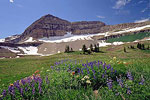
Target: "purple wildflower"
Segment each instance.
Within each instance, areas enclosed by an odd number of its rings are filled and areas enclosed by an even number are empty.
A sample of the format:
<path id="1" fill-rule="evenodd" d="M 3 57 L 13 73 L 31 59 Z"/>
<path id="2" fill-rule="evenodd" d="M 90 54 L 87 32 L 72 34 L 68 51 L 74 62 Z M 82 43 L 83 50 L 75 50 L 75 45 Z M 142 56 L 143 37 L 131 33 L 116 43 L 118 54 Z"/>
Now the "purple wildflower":
<path id="1" fill-rule="evenodd" d="M 108 70 L 112 67 L 109 65 L 105 66 L 107 67 L 107 71 Z"/>
<path id="2" fill-rule="evenodd" d="M 51 70 L 52 69 L 55 67 L 51 66 Z"/>
<path id="3" fill-rule="evenodd" d="M 127 92 L 127 94 L 131 94 L 131 91 L 128 87 Z"/>
<path id="4" fill-rule="evenodd" d="M 46 76 L 46 84 L 49 84 L 48 76 Z"/>
<path id="5" fill-rule="evenodd" d="M 120 78 L 116 77 L 117 79 L 117 81 L 122 88 L 124 87 L 123 80 Z"/>
<path id="6" fill-rule="evenodd" d="M 93 73 L 93 78 L 96 79 L 95 73 L 94 75 Z"/>
<path id="7" fill-rule="evenodd" d="M 23 88 L 20 88 L 20 93 L 23 97 Z"/>
<path id="8" fill-rule="evenodd" d="M 142 85 L 143 85 L 145 80 L 142 74 L 141 76 L 141 80 L 139 84 Z"/>
<path id="9" fill-rule="evenodd" d="M 106 77 L 105 76 L 105 74 L 102 74 L 102 78 Z"/>
<path id="10" fill-rule="evenodd" d="M 28 87 L 25 87 L 25 92 L 29 91 L 28 90 Z"/>
<path id="11" fill-rule="evenodd" d="M 92 70 L 93 74 L 95 74 L 95 70 L 93 68 Z"/>
<path id="12" fill-rule="evenodd" d="M 2 94 L 4 98 L 7 94 L 6 91 L 7 90 L 3 90 Z"/>
<path id="13" fill-rule="evenodd" d="M 105 69 L 105 67 L 106 63 L 104 61 L 103 67 L 102 65 L 103 69 Z"/>
<path id="14" fill-rule="evenodd" d="M 107 85 L 109 89 L 112 89 L 112 82 L 114 82 L 110 79 L 107 79 Z"/>
<path id="15" fill-rule="evenodd" d="M 25 84 L 26 83 L 24 79 L 22 79 L 21 82 L 24 86 Z"/>
<path id="16" fill-rule="evenodd" d="M 35 87 L 33 87 L 32 89 L 32 93 L 34 96 L 35 92 Z"/>
<path id="17" fill-rule="evenodd" d="M 90 74 L 88 67 L 87 69 L 87 73 Z"/>
<path id="18" fill-rule="evenodd" d="M 127 74 L 127 76 L 129 80 L 133 80 L 133 77 L 130 71 L 128 71 Z"/>
<path id="19" fill-rule="evenodd" d="M 11 95 L 15 95 L 15 93 L 14 86 L 10 86 L 8 87 L 8 91 Z"/>

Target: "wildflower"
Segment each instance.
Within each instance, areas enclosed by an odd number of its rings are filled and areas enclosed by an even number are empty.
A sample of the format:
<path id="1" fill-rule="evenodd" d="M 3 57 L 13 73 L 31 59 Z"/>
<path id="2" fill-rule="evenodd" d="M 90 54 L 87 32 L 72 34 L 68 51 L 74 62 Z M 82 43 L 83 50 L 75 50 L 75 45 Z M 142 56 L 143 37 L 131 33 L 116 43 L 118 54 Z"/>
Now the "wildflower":
<path id="1" fill-rule="evenodd" d="M 75 75 L 75 72 L 72 72 L 72 75 Z"/>
<path id="2" fill-rule="evenodd" d="M 14 86 L 14 84 L 10 84 L 10 86 Z"/>
<path id="3" fill-rule="evenodd" d="M 46 84 L 49 84 L 48 76 L 46 76 Z"/>
<path id="4" fill-rule="evenodd" d="M 116 77 L 117 79 L 117 81 L 121 87 L 124 87 L 123 80 L 120 78 Z"/>
<path id="5" fill-rule="evenodd" d="M 141 76 L 141 80 L 139 84 L 142 85 L 143 85 L 145 80 L 142 74 Z"/>
<path id="6" fill-rule="evenodd" d="M 133 77 L 130 71 L 128 71 L 127 74 L 127 76 L 129 80 L 133 80 Z"/>
<path id="7" fill-rule="evenodd" d="M 127 94 L 131 94 L 131 91 L 128 87 L 127 92 Z"/>
<path id="8" fill-rule="evenodd" d="M 8 90 L 11 95 L 15 95 L 14 87 L 15 86 L 11 84 L 8 88 Z"/>
<path id="9" fill-rule="evenodd" d="M 123 62 L 123 64 L 127 64 L 127 62 Z"/>
<path id="10" fill-rule="evenodd" d="M 20 93 L 23 97 L 23 88 L 20 89 Z"/>
<path id="11" fill-rule="evenodd" d="M 32 89 L 32 93 L 34 96 L 35 92 L 35 87 L 33 87 Z"/>
<path id="12" fill-rule="evenodd" d="M 3 90 L 2 94 L 4 98 L 7 94 L 6 91 L 7 90 Z"/>
<path id="13" fill-rule="evenodd" d="M 37 74 L 36 77 L 40 77 L 40 74 Z"/>
<path id="14" fill-rule="evenodd" d="M 55 66 L 51 66 L 51 69 L 55 68 L 53 67 Z"/>
<path id="15" fill-rule="evenodd" d="M 48 72 L 51 70 L 46 70 Z"/>
<path id="16" fill-rule="evenodd" d="M 86 81 L 87 84 L 91 84 L 91 81 L 89 80 Z"/>
<path id="17" fill-rule="evenodd" d="M 39 70 L 38 70 L 34 72 L 36 73 L 35 74 L 39 73 Z"/>
<path id="18" fill-rule="evenodd" d="M 113 57 L 113 60 L 116 60 L 116 57 Z"/>
<path id="19" fill-rule="evenodd" d="M 109 89 L 112 89 L 112 80 L 111 79 L 107 79 L 107 85 Z"/>
<path id="20" fill-rule="evenodd" d="M 89 79 L 89 77 L 88 76 L 84 76 L 85 79 Z"/>
<path id="21" fill-rule="evenodd" d="M 83 78 L 80 80 L 84 81 L 86 79 Z"/>
<path id="22" fill-rule="evenodd" d="M 75 77 L 78 78 L 80 76 L 78 75 Z"/>

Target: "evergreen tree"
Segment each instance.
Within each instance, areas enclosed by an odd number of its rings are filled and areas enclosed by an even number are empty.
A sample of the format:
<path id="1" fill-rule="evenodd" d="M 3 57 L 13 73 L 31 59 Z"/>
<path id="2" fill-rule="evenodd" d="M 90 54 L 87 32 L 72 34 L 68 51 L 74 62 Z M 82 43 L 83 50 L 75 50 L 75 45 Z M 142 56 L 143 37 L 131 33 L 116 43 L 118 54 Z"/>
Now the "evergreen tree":
<path id="1" fill-rule="evenodd" d="M 90 50 L 93 51 L 93 45 L 91 43 L 90 48 Z"/>
<path id="2" fill-rule="evenodd" d="M 124 52 L 126 52 L 126 48 L 124 46 Z"/>
<path id="3" fill-rule="evenodd" d="M 73 51 L 72 47 L 70 51 L 73 52 Z"/>
<path id="4" fill-rule="evenodd" d="M 97 44 L 97 52 L 100 52 L 99 48 L 99 44 Z"/>
<path id="5" fill-rule="evenodd" d="M 67 45 L 65 49 L 65 53 L 69 53 L 70 51 L 69 45 Z"/>
<path id="6" fill-rule="evenodd" d="M 147 50 L 149 50 L 150 48 L 148 44 Z"/>
<path id="7" fill-rule="evenodd" d="M 83 53 L 84 55 L 86 51 L 87 53 L 87 49 L 85 43 L 82 48 Z"/>
<path id="8" fill-rule="evenodd" d="M 94 44 L 94 52 L 97 52 L 97 46 L 98 45 Z"/>
<path id="9" fill-rule="evenodd" d="M 140 45 L 138 42 L 137 46 L 138 50 L 140 48 L 139 44 Z"/>
<path id="10" fill-rule="evenodd" d="M 143 50 L 145 49 L 145 45 L 143 43 L 141 46 L 142 51 Z"/>
<path id="11" fill-rule="evenodd" d="M 140 43 L 139 45 L 139 49 L 142 49 L 142 45 Z"/>
<path id="12" fill-rule="evenodd" d="M 87 53 L 90 54 L 91 54 L 91 50 L 88 50 Z"/>

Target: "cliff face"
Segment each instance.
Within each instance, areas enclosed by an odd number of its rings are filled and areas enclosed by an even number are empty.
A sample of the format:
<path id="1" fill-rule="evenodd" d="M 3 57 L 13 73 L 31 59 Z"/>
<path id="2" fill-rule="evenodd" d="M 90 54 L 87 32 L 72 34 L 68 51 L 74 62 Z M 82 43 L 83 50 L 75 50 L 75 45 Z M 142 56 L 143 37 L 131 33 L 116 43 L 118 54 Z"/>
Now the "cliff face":
<path id="1" fill-rule="evenodd" d="M 106 25 L 105 24 L 105 23 L 97 21 L 89 21 L 91 22 L 86 21 L 82 21 L 80 22 L 74 22 L 71 24 L 71 28 L 72 34 L 78 34 L 76 35 L 83 34 L 90 34 L 99 33 L 100 32 L 100 28 Z"/>
<path id="2" fill-rule="evenodd" d="M 24 40 L 29 37 L 34 37 L 32 38 L 37 39 L 45 37 L 62 36 L 63 36 L 68 33 L 66 32 L 71 32 L 71 33 L 76 35 L 85 34 L 104 33 L 102 32 L 115 31 L 120 30 L 126 28 L 131 28 L 138 27 L 150 24 L 150 21 L 142 23 L 129 23 L 114 25 L 105 25 L 105 23 L 98 21 L 90 21 L 72 22 L 72 23 L 70 22 L 48 14 L 40 18 L 40 19 L 36 21 L 32 24 L 18 37 L 12 40 L 11 39 L 7 39 L 8 41 L 6 42 L 17 43 L 21 41 L 25 41 Z"/>

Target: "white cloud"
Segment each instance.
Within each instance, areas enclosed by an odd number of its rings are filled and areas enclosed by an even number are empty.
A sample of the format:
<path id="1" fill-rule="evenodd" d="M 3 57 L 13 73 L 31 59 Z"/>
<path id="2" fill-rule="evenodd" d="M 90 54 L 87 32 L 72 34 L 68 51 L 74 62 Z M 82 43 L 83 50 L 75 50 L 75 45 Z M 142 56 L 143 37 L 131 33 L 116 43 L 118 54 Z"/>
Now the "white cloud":
<path id="1" fill-rule="evenodd" d="M 15 0 L 10 0 L 11 3 L 15 2 L 13 1 Z"/>
<path id="2" fill-rule="evenodd" d="M 143 22 L 150 21 L 150 18 L 145 18 L 147 19 L 135 20 L 135 23 L 139 23 Z"/>
<path id="3" fill-rule="evenodd" d="M 119 9 L 126 5 L 126 4 L 130 3 L 131 0 L 117 0 L 115 6 L 114 5 L 113 9 Z"/>
<path id="4" fill-rule="evenodd" d="M 104 19 L 106 17 L 104 16 L 98 16 L 100 15 L 96 16 L 101 19 Z"/>

